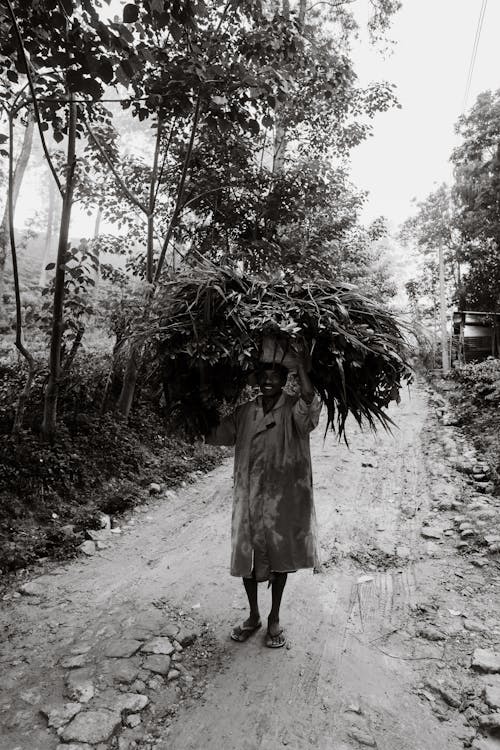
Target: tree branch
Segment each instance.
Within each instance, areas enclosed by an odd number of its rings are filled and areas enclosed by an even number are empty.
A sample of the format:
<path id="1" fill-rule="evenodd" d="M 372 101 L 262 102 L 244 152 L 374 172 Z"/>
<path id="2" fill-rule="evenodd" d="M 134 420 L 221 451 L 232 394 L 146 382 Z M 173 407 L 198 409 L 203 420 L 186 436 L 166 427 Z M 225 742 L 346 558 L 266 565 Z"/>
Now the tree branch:
<path id="1" fill-rule="evenodd" d="M 168 247 L 180 209 L 184 187 L 192 153 L 201 107 L 201 92 L 199 92 L 197 99 L 190 138 L 184 161 L 182 172 L 179 182 L 175 206 L 169 223 L 159 259 L 154 279 L 155 283 L 159 279 Z"/>
<path id="2" fill-rule="evenodd" d="M 6 0 L 9 12 L 18 42 L 25 67 L 30 91 L 32 98 L 35 115 L 44 154 L 61 196 L 64 197 L 64 193 L 62 186 L 51 159 L 42 129 L 42 123 L 30 68 L 19 27 L 12 5 L 11 0 Z"/>
<path id="3" fill-rule="evenodd" d="M 130 201 L 142 211 L 149 219 L 150 216 L 150 210 L 140 202 L 127 187 L 121 177 L 116 170 L 108 155 L 87 121 L 85 120 L 84 122 L 86 130 L 96 146 L 99 152 L 105 161 L 112 173 L 118 183 Z"/>

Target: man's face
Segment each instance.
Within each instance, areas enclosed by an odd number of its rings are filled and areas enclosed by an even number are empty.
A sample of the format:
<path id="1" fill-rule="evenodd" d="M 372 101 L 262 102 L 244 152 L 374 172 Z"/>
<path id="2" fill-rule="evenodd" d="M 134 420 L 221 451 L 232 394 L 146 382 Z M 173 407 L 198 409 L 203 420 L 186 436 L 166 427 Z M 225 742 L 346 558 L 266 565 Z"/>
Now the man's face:
<path id="1" fill-rule="evenodd" d="M 270 368 L 261 371 L 258 376 L 258 383 L 263 395 L 269 397 L 274 397 L 281 393 L 284 386 L 283 378 L 279 371 Z"/>

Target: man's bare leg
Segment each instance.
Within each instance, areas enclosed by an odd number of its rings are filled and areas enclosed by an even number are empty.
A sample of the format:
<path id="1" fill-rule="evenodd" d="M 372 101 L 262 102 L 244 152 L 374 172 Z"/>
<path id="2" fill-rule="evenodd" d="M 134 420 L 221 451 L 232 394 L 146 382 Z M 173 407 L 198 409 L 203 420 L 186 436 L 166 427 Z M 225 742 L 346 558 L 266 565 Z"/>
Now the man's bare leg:
<path id="1" fill-rule="evenodd" d="M 272 647 L 278 647 L 284 644 L 285 641 L 279 621 L 280 607 L 283 593 L 287 580 L 287 573 L 274 573 L 274 578 L 272 582 L 272 606 L 268 618 L 268 633 L 272 640 Z"/>
<path id="2" fill-rule="evenodd" d="M 257 625 L 260 621 L 260 616 L 258 606 L 258 584 L 255 578 L 255 574 L 250 578 L 243 578 L 243 582 L 249 603 L 250 613 L 249 619 L 245 621 L 244 626 L 252 627 Z"/>

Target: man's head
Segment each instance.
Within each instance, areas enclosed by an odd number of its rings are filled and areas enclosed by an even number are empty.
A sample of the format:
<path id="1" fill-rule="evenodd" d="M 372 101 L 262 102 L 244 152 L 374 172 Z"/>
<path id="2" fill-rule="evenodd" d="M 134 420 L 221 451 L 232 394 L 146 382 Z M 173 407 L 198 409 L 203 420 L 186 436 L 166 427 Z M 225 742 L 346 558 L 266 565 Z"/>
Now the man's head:
<path id="1" fill-rule="evenodd" d="M 287 368 L 282 365 L 273 363 L 262 363 L 257 372 L 257 381 L 263 395 L 269 397 L 274 397 L 279 395 L 287 381 L 288 372 Z"/>

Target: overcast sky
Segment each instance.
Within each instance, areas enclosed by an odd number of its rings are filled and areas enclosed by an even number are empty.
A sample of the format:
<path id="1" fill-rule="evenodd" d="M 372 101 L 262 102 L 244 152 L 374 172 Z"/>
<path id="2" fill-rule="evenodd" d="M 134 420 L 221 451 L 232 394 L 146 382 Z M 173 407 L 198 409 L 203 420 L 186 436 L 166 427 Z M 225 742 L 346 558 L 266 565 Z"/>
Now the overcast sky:
<path id="1" fill-rule="evenodd" d="M 454 124 L 461 113 L 472 49 L 482 0 L 403 0 L 403 7 L 395 17 L 390 36 L 396 42 L 392 54 L 385 59 L 362 40 L 356 51 L 357 68 L 361 83 L 383 79 L 396 83 L 401 108 L 377 116 L 374 125 L 374 136 L 353 152 L 352 177 L 357 187 L 370 190 L 370 198 L 364 213 L 367 219 L 383 214 L 397 225 L 412 212 L 412 198 L 423 199 L 439 184 L 452 178 L 449 156 L 455 143 Z M 472 105 L 478 93 L 487 89 L 500 89 L 500 3 L 496 0 L 489 0 L 482 30 L 468 104 Z"/>

